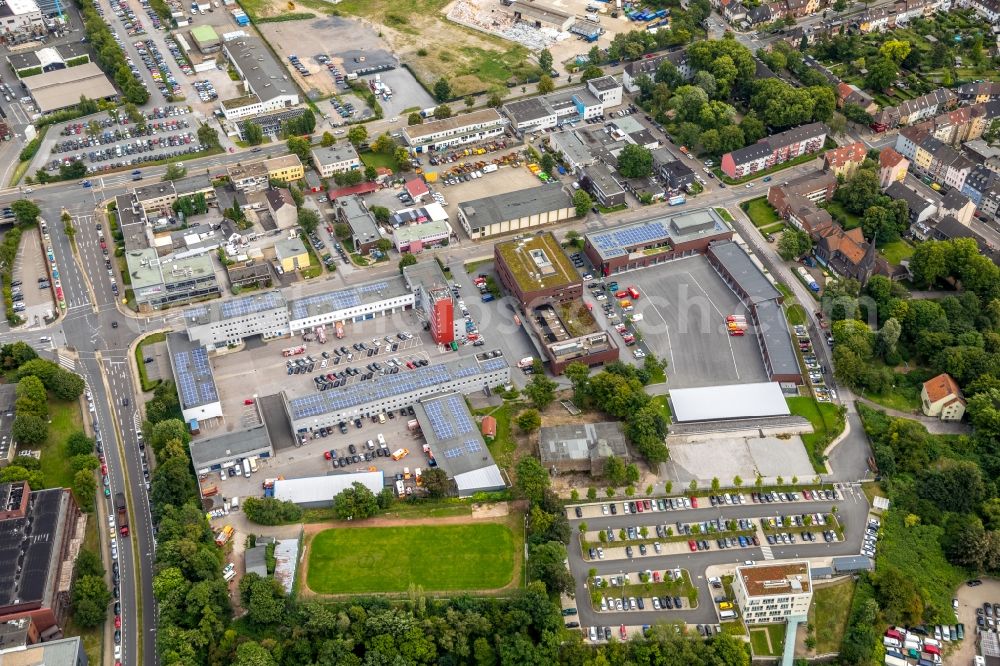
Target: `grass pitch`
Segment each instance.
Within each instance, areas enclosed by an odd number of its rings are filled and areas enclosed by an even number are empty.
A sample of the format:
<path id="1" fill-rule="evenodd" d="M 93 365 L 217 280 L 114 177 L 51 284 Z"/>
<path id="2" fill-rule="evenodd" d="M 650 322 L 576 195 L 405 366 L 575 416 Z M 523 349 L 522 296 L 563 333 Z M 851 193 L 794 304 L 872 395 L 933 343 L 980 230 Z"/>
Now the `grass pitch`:
<path id="1" fill-rule="evenodd" d="M 330 529 L 317 534 L 310 543 L 307 582 L 312 591 L 321 594 L 350 594 L 405 591 L 411 583 L 422 586 L 427 591 L 484 590 L 501 588 L 511 583 L 514 567 L 514 538 L 510 529 L 503 524 L 483 523 L 462 525 Z"/>

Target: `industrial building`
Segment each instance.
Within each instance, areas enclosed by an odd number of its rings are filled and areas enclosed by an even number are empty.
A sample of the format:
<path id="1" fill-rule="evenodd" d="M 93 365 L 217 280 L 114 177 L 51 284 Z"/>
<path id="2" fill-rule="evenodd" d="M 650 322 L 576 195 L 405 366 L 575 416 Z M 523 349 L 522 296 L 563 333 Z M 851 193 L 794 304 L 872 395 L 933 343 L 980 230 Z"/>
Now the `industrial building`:
<path id="1" fill-rule="evenodd" d="M 26 481 L 0 483 L 0 572 L 0 623 L 28 617 L 42 641 L 60 638 L 69 618 L 70 594 L 74 565 L 85 536 L 86 516 L 82 515 L 69 489 L 57 488 L 33 491 Z"/>
<path id="2" fill-rule="evenodd" d="M 668 212 L 646 220 L 598 232 L 586 234 L 584 252 L 605 277 L 706 251 L 711 243 L 731 239 L 733 232 L 714 209 L 696 209 L 681 213 Z"/>
<path id="3" fill-rule="evenodd" d="M 22 78 L 21 82 L 41 114 L 46 114 L 79 104 L 80 97 L 84 96 L 92 100 L 109 100 L 118 98 L 118 93 L 108 78 L 94 62 L 88 62 L 74 67 L 54 70 Z"/>
<path id="4" fill-rule="evenodd" d="M 550 231 L 526 238 L 494 245 L 494 264 L 500 281 L 519 303 L 522 316 L 520 323 L 540 356 L 548 359 L 553 374 L 561 374 L 570 363 L 578 362 L 593 366 L 618 360 L 619 350 L 612 337 L 602 329 L 582 300 L 583 286 L 582 279 Z"/>
<path id="5" fill-rule="evenodd" d="M 494 264 L 500 281 L 506 289 L 517 301 L 523 311 L 540 303 L 581 300 L 583 292 L 583 281 L 552 232 L 543 232 L 531 237 L 494 244 Z"/>
<path id="6" fill-rule="evenodd" d="M 90 56 L 85 46 L 78 43 L 70 42 L 54 46 L 46 47 L 33 51 L 25 51 L 7 54 L 7 60 L 14 72 L 20 77 L 28 75 L 33 71 L 49 72 L 79 65 L 90 61 Z"/>
<path id="7" fill-rule="evenodd" d="M 280 268 L 279 273 L 284 272 L 292 272 L 310 267 L 311 261 L 308 250 L 303 239 L 297 235 L 288 238 L 284 238 L 274 242 L 275 260 Z"/>
<path id="8" fill-rule="evenodd" d="M 247 427 L 245 423 L 241 428 L 212 437 L 194 439 L 188 444 L 194 470 L 199 475 L 233 467 L 244 459 L 255 458 L 270 458 L 274 452 L 267 428 L 260 416 L 256 402 L 249 408 L 256 414 L 253 426 Z"/>
<path id="9" fill-rule="evenodd" d="M 439 344 L 447 344 L 461 337 L 464 333 L 462 320 L 456 320 L 454 313 L 456 308 L 454 298 L 442 269 L 436 261 L 425 261 L 405 267 L 403 271 L 404 279 L 414 295 L 414 309 L 424 317 L 434 341 Z"/>
<path id="10" fill-rule="evenodd" d="M 401 276 L 392 276 L 384 279 L 341 289 L 333 290 L 288 301 L 290 334 L 294 334 L 337 322 L 361 321 L 390 313 L 412 308 L 414 304 L 414 294 Z"/>
<path id="11" fill-rule="evenodd" d="M 415 417 L 419 424 L 429 450 L 424 455 L 432 459 L 455 483 L 459 497 L 469 497 L 476 493 L 505 490 L 506 484 L 470 412 L 463 396 L 459 393 L 450 393 L 420 400 L 413 405 Z"/>
<path id="12" fill-rule="evenodd" d="M 403 209 L 395 212 L 389 219 L 393 228 L 392 237 L 394 245 L 399 252 L 416 254 L 427 248 L 439 246 L 447 242 L 453 233 L 448 214 L 439 203 L 434 202 L 418 208 Z"/>
<path id="13" fill-rule="evenodd" d="M 756 337 L 769 378 L 773 382 L 802 383 L 802 375 L 797 356 L 781 303 L 784 298 L 768 277 L 740 245 L 734 242 L 717 242 L 708 247 L 707 257 L 710 263 L 749 311 L 750 331 Z"/>
<path id="14" fill-rule="evenodd" d="M 168 333 L 166 339 L 169 359 L 178 394 L 183 419 L 186 423 L 196 425 L 191 430 L 198 429 L 196 424 L 223 416 L 220 398 L 206 348 L 190 340 L 182 333 Z"/>
<path id="15" fill-rule="evenodd" d="M 374 472 L 360 472 L 276 480 L 274 484 L 274 497 L 278 500 L 291 502 L 304 508 L 320 508 L 332 506 L 334 497 L 342 491 L 352 487 L 354 483 L 360 483 L 376 495 L 385 488 L 383 471 Z"/>
<path id="16" fill-rule="evenodd" d="M 282 293 L 277 289 L 227 300 L 198 305 L 183 311 L 188 338 L 192 342 L 205 347 L 210 351 L 218 348 L 241 343 L 247 338 L 259 335 L 265 340 L 289 335 L 288 308 Z"/>
<path id="17" fill-rule="evenodd" d="M 601 422 L 542 427 L 539 432 L 539 452 L 541 463 L 546 469 L 560 473 L 589 473 L 596 477 L 602 476 L 604 472 L 604 465 L 608 458 L 613 456 L 618 458 L 627 464 L 630 460 L 626 439 L 620 422 Z"/>
<path id="18" fill-rule="evenodd" d="M 501 116 L 495 109 L 489 108 L 455 116 L 446 119 L 430 121 L 402 128 L 403 137 L 407 144 L 418 152 L 437 150 L 466 143 L 482 141 L 503 134 L 507 125 L 507 119 Z"/>
<path id="19" fill-rule="evenodd" d="M 524 22 L 540 29 L 545 28 L 551 29 L 561 32 L 565 32 L 577 21 L 573 14 L 544 2 L 524 2 L 517 0 L 512 1 L 501 3 L 504 9 L 510 13 L 516 21 Z"/>
<path id="20" fill-rule="evenodd" d="M 43 14 L 35 0 L 5 0 L 0 6 L 0 24 L 2 24 L 4 33 L 12 33 L 30 31 L 43 26 Z"/>
<path id="21" fill-rule="evenodd" d="M 571 197 L 557 181 L 537 187 L 520 190 L 464 202 L 458 205 L 458 219 L 472 240 L 503 234 L 526 230 L 545 225 L 565 221 L 576 217 L 576 210 Z"/>
<path id="22" fill-rule="evenodd" d="M 740 419 L 762 419 L 772 417 L 786 417 L 791 414 L 779 382 L 759 382 L 754 383 L 685 388 L 676 388 L 670 391 L 671 415 L 677 423 L 733 420 Z"/>
<path id="23" fill-rule="evenodd" d="M 783 622 L 794 616 L 807 616 L 812 597 L 812 586 L 809 561 L 747 566 L 738 566 L 732 587 L 735 600 L 742 613 L 744 624 L 762 624 Z"/>
<path id="24" fill-rule="evenodd" d="M 458 358 L 444 363 L 434 364 L 395 374 L 377 376 L 370 381 L 293 398 L 283 391 L 281 397 L 294 435 L 302 439 L 317 428 L 333 426 L 355 419 L 415 405 L 421 399 L 435 394 L 456 392 L 469 393 L 490 389 L 509 383 L 510 368 L 505 358 L 497 350 L 472 357 Z"/>
<path id="25" fill-rule="evenodd" d="M 258 37 L 245 33 L 238 38 L 224 43 L 221 48 L 229 62 L 240 77 L 247 90 L 247 94 L 243 97 L 221 101 L 221 110 L 227 120 L 233 121 L 285 108 L 296 106 L 300 103 L 299 92 L 295 84 L 288 76 L 282 63 L 278 61 L 266 44 Z"/>
<path id="26" fill-rule="evenodd" d="M 564 125 L 602 117 L 608 109 L 618 106 L 622 103 L 622 86 L 611 75 L 590 80 L 584 85 L 530 98 L 510 102 L 503 105 L 502 110 L 505 116 L 510 119 L 511 127 L 521 133 L 526 134 Z"/>
<path id="27" fill-rule="evenodd" d="M 221 48 L 221 41 L 217 33 L 211 25 L 201 25 L 192 29 L 190 33 L 192 40 L 202 54 L 208 54 L 217 53 Z"/>

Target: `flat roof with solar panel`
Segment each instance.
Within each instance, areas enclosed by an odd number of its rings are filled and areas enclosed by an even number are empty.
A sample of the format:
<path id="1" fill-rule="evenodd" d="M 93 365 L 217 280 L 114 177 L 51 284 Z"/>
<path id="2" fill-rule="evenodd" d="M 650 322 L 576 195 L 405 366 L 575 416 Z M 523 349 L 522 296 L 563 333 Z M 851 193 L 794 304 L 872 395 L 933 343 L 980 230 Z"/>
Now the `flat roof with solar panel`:
<path id="1" fill-rule="evenodd" d="M 282 392 L 293 429 L 313 427 L 311 420 L 330 414 L 349 412 L 363 414 L 367 405 L 373 405 L 385 400 L 413 394 L 416 402 L 420 391 L 448 392 L 458 390 L 460 385 L 471 386 L 471 390 L 481 390 L 481 383 L 468 384 L 467 380 L 509 368 L 506 359 L 501 355 L 480 360 L 475 357 L 460 358 L 441 364 L 430 365 L 410 370 L 402 370 L 395 374 L 379 375 L 368 381 L 353 382 L 347 386 L 314 393 L 301 397 L 289 398 L 286 392 Z"/>
<path id="2" fill-rule="evenodd" d="M 355 286 L 307 296 L 289 301 L 288 306 L 291 320 L 296 321 L 358 307 L 363 305 L 410 294 L 410 290 L 401 276 L 395 276 L 386 279 Z"/>
<path id="3" fill-rule="evenodd" d="M 258 293 L 233 299 L 205 304 L 189 308 L 184 311 L 184 318 L 188 326 L 204 325 L 256 314 L 270 310 L 286 308 L 285 300 L 280 291 L 275 290 L 267 292 Z"/>
<path id="4" fill-rule="evenodd" d="M 445 471 L 449 478 L 495 465 L 494 461 L 470 412 L 464 397 L 456 392 L 423 399 L 413 405 L 415 417 L 419 423 L 426 442 L 439 466 Z"/>
<path id="5" fill-rule="evenodd" d="M 712 209 L 698 209 L 679 214 L 662 215 L 639 222 L 586 235 L 587 242 L 597 250 L 602 259 L 607 260 L 623 256 L 652 247 L 674 245 L 726 233 L 730 231 L 720 216 Z"/>
<path id="6" fill-rule="evenodd" d="M 167 334 L 167 344 L 174 376 L 182 409 L 186 410 L 220 401 L 219 396 L 206 349 L 200 345 L 189 340 L 185 335 L 178 333 Z"/>

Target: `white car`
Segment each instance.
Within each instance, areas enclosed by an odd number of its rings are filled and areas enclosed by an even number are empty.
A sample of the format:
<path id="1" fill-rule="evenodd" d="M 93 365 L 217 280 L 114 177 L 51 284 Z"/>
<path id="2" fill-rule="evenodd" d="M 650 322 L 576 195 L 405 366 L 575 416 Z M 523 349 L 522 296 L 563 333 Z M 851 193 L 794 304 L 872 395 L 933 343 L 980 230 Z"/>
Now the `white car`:
<path id="1" fill-rule="evenodd" d="M 745 186 L 745 188 L 749 189 L 753 187 L 754 187 L 754 183 L 747 183 Z"/>
<path id="2" fill-rule="evenodd" d="M 583 279 L 586 280 L 592 280 L 593 278 L 592 274 L 588 273 L 587 273 L 583 275 Z"/>

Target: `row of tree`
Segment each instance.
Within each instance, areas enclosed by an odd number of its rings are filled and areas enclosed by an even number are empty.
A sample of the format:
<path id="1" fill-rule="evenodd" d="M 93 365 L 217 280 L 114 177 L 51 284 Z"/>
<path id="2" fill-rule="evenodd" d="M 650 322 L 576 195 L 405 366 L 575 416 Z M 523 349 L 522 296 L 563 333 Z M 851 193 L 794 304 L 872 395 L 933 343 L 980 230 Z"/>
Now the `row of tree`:
<path id="1" fill-rule="evenodd" d="M 78 4 L 83 20 L 84 29 L 96 62 L 101 68 L 115 83 L 122 92 L 124 100 L 141 106 L 149 100 L 149 93 L 132 72 L 126 60 L 125 53 L 116 41 L 108 23 L 92 3 L 79 1 Z"/>

